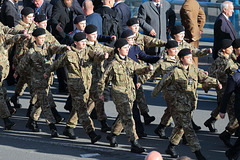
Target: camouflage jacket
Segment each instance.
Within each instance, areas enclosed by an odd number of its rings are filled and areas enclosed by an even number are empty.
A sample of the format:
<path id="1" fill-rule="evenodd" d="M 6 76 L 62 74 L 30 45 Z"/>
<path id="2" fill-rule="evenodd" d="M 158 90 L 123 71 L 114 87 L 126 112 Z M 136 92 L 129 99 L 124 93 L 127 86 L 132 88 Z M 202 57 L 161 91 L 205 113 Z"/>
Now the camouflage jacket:
<path id="1" fill-rule="evenodd" d="M 156 47 L 161 47 L 165 46 L 166 42 L 157 38 L 154 38 L 146 35 L 140 34 L 138 31 L 135 35 L 135 40 L 136 46 L 137 44 L 140 48 L 140 49 L 144 51 L 145 48 Z"/>
<path id="2" fill-rule="evenodd" d="M 32 36 L 30 40 L 27 39 L 25 40 L 21 43 L 16 46 L 16 51 L 13 58 L 13 63 L 16 68 L 21 59 L 28 50 L 30 48 L 31 48 L 34 43 L 32 43 L 36 40 Z M 49 43 L 50 44 L 60 45 L 60 44 L 50 32 L 46 30 L 46 37 L 45 41 Z"/>
<path id="3" fill-rule="evenodd" d="M 52 78 L 50 75 L 49 79 L 45 80 L 43 75 L 47 69 L 53 62 L 53 55 L 55 54 L 59 54 L 63 53 L 67 50 L 66 45 L 52 45 L 46 42 L 45 43 L 42 47 L 43 48 L 38 47 L 35 42 L 34 42 L 32 46 L 24 56 L 21 60 L 17 67 L 15 72 L 17 73 L 21 73 L 29 67 L 27 66 L 30 66 L 30 70 L 31 80 L 32 85 L 36 87 L 41 87 L 45 88 L 46 87 L 52 83 Z"/>
<path id="4" fill-rule="evenodd" d="M 195 106 L 197 99 L 197 94 L 196 92 L 198 84 L 199 83 L 203 84 L 210 87 L 217 87 L 219 82 L 219 81 L 214 78 L 210 77 L 209 77 L 201 70 L 195 67 L 192 63 L 187 70 L 183 67 L 182 63 L 179 63 L 177 67 L 168 74 L 165 74 L 161 81 L 157 84 L 152 93 L 152 96 L 155 97 L 162 89 L 171 85 L 174 89 L 175 92 L 171 92 L 175 98 L 173 99 L 173 103 L 175 107 L 175 111 L 183 112 L 187 112 L 192 111 L 195 107 Z"/>
<path id="5" fill-rule="evenodd" d="M 179 51 L 184 48 L 187 48 L 192 50 L 192 56 L 195 57 L 203 57 L 208 55 L 209 54 L 208 49 L 205 48 L 200 50 L 200 49 L 197 48 L 193 46 L 184 40 L 183 40 L 179 42 L 178 43 L 178 49 Z M 168 51 L 164 50 L 163 51 L 161 54 L 161 56 L 165 57 L 167 53 L 166 52 Z M 174 40 L 173 38 L 172 40 Z"/>
<path id="6" fill-rule="evenodd" d="M 100 62 L 104 60 L 104 54 L 101 52 L 97 52 L 91 47 L 85 47 L 84 49 L 80 50 L 79 50 L 73 46 L 71 46 L 72 51 L 69 51 L 65 53 L 48 68 L 46 72 L 48 75 L 55 70 L 60 67 L 66 66 L 68 71 L 68 83 L 74 83 L 80 79 L 81 79 L 84 86 L 86 90 L 89 90 L 91 86 L 92 76 L 92 72 L 91 74 L 93 63 L 96 62 Z"/>
<path id="7" fill-rule="evenodd" d="M 22 34 L 15 35 L 15 36 L 7 34 L 0 34 L 0 42 L 1 46 L 0 48 L 1 52 L 0 57 L 0 67 L 1 81 L 5 79 L 8 75 L 9 71 L 9 63 L 8 59 L 9 55 L 9 50 L 15 43 L 19 43 L 18 42 L 23 40 L 24 38 L 25 40 L 25 36 Z"/>
<path id="8" fill-rule="evenodd" d="M 23 30 L 17 30 L 13 28 L 8 28 L 10 27 L 3 25 L 0 21 L 0 34 L 13 34 L 14 35 L 19 34 L 23 34 Z"/>
<path id="9" fill-rule="evenodd" d="M 161 59 L 156 63 L 153 65 L 154 70 L 145 75 L 140 76 L 139 78 L 141 83 L 144 84 L 148 79 L 153 78 L 160 76 L 162 77 L 163 75 L 168 73 L 176 66 L 178 61 L 179 61 L 177 55 L 175 59 L 173 59 L 169 56 L 168 55 L 167 53 L 166 56 L 162 59 Z"/>
<path id="10" fill-rule="evenodd" d="M 111 91 L 113 98 L 113 102 L 121 101 L 121 98 L 125 96 L 128 99 L 133 102 L 136 98 L 135 87 L 133 80 L 134 74 L 139 74 L 139 75 L 147 73 L 149 70 L 149 68 L 143 65 L 141 65 L 134 61 L 128 57 L 126 57 L 126 60 L 122 60 L 119 56 L 120 55 L 116 54 L 114 59 L 106 69 L 104 73 L 99 81 L 98 86 L 98 91 L 99 95 L 102 95 L 104 90 L 105 84 L 109 84 L 110 80 L 112 85 Z"/>

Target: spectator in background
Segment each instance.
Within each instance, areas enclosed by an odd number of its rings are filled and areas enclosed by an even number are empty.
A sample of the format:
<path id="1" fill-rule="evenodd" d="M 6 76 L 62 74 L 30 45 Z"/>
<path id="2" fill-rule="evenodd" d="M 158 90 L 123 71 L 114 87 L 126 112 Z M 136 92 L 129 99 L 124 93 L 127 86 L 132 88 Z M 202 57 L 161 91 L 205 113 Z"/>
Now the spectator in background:
<path id="1" fill-rule="evenodd" d="M 237 34 L 232 23 L 229 19 L 229 17 L 231 17 L 234 11 L 234 7 L 232 2 L 228 1 L 226 1 L 221 4 L 221 10 L 222 12 L 217 18 L 214 25 L 214 39 L 213 52 L 213 56 L 212 54 L 214 61 L 218 56 L 218 52 L 221 48 L 221 41 L 224 39 L 229 39 L 233 41 L 234 40 L 237 38 Z"/>
<path id="2" fill-rule="evenodd" d="M 185 28 L 185 40 L 192 45 L 197 48 L 199 48 L 199 40 L 201 37 L 202 32 L 203 34 L 203 28 L 205 24 L 206 15 L 205 14 L 198 2 L 195 0 L 185 0 L 185 1 L 180 10 L 180 15 L 182 24 Z M 194 63 L 196 66 L 197 68 L 198 66 L 198 57 L 193 57 Z"/>
<path id="3" fill-rule="evenodd" d="M 96 26 L 97 26 L 98 30 L 97 31 L 98 35 L 102 35 L 102 18 L 98 13 L 94 13 L 94 9 L 93 2 L 90 0 L 85 0 L 83 3 L 83 10 L 86 16 L 86 24 L 89 25 L 87 24 L 92 24 Z"/>
<path id="4" fill-rule="evenodd" d="M 166 42 L 168 38 L 167 34 L 169 28 L 170 29 L 174 27 L 175 21 L 176 16 L 174 11 L 171 8 L 171 7 L 170 3 L 165 0 L 154 0 L 152 1 L 148 1 L 139 6 L 139 10 L 138 17 L 140 26 L 143 30 L 145 35 L 149 35 L 153 37 L 158 38 Z M 157 47 L 151 47 L 153 48 L 145 49 L 146 53 L 153 55 L 159 54 L 161 50 Z"/>
<path id="5" fill-rule="evenodd" d="M 51 31 L 50 20 L 52 13 L 52 8 L 53 6 L 44 0 L 33 0 L 33 1 L 30 6 L 34 11 L 34 15 L 46 15 L 48 21 L 47 22 L 47 29 L 50 33 Z"/>
<path id="6" fill-rule="evenodd" d="M 126 1 L 124 0 L 115 0 L 115 5 L 114 3 L 113 10 L 117 12 L 118 12 L 119 15 L 122 22 L 122 28 L 123 30 L 127 30 L 128 28 L 127 23 L 126 25 L 127 21 L 131 18 L 131 12 L 130 8 L 127 4 L 123 3 Z"/>
<path id="7" fill-rule="evenodd" d="M 112 8 L 114 4 L 114 0 L 103 0 L 103 4 L 97 11 L 96 9 L 96 13 L 99 13 L 101 15 L 102 19 L 102 33 L 103 35 L 116 36 L 117 40 L 121 35 L 122 31 L 121 22 L 121 20 L 118 13 L 111 9 Z M 111 42 L 106 42 L 105 45 L 113 47 L 114 41 L 109 41 Z"/>
<path id="8" fill-rule="evenodd" d="M 14 27 L 19 23 L 21 16 L 18 6 L 18 0 L 5 0 L 2 5 L 1 8 L 1 20 L 3 24 L 9 27 Z"/>
<path id="9" fill-rule="evenodd" d="M 159 152 L 155 151 L 153 151 L 149 153 L 148 154 L 145 158 L 144 160 L 163 160 L 162 156 Z"/>

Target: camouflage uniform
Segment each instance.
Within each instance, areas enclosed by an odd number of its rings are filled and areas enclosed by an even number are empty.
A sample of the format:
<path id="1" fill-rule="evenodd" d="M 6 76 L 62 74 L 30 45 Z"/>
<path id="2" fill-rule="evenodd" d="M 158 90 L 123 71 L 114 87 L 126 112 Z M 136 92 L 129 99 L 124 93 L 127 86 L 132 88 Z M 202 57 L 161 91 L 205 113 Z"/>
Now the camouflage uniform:
<path id="1" fill-rule="evenodd" d="M 1 99 L 0 106 L 0 117 L 2 118 L 6 118 L 10 116 L 10 114 L 8 108 L 6 104 L 6 96 L 5 89 L 3 85 L 3 80 L 8 76 L 9 72 L 9 64 L 8 57 L 9 51 L 8 51 L 14 44 L 15 43 L 19 41 L 24 39 L 26 37 L 22 35 L 11 36 L 13 35 L 3 34 L 1 34 L 0 37 L 1 48 L 0 61 L 0 101 Z"/>
<path id="2" fill-rule="evenodd" d="M 80 123 L 82 124 L 84 129 L 87 134 L 95 130 L 93 124 L 92 120 L 89 115 L 87 111 L 87 109 L 90 97 L 89 93 L 92 81 L 92 74 L 91 72 L 94 61 L 100 61 L 104 60 L 104 54 L 100 52 L 100 53 L 95 51 L 93 47 L 87 47 L 81 50 L 76 49 L 73 45 L 71 48 L 73 50 L 64 54 L 57 60 L 54 63 L 47 71 L 46 73 L 48 74 L 53 71 L 60 67 L 66 66 L 68 71 L 68 88 L 72 98 L 72 103 L 73 107 L 71 111 L 69 119 L 66 125 L 71 128 L 75 128 L 79 119 Z"/>
<path id="3" fill-rule="evenodd" d="M 191 112 L 195 109 L 195 105 L 197 100 L 197 96 L 196 91 L 198 83 L 202 83 L 211 87 L 217 87 L 219 82 L 214 78 L 208 77 L 205 73 L 194 66 L 194 64 L 190 65 L 188 69 L 184 69 L 182 63 L 178 63 L 180 64 L 172 71 L 168 74 L 164 75 L 163 79 L 157 84 L 152 93 L 153 97 L 157 95 L 162 89 L 172 85 L 172 93 L 174 97 L 171 101 L 175 109 L 171 110 L 173 119 L 175 124 L 175 126 L 171 134 L 170 143 L 174 145 L 178 145 L 181 138 L 184 132 L 187 142 L 188 142 L 192 152 L 200 150 L 200 145 L 199 143 L 191 122 Z"/>
<path id="4" fill-rule="evenodd" d="M 141 34 L 138 31 L 135 35 L 135 44 L 139 46 L 141 50 L 145 51 L 144 50 L 145 48 L 156 47 L 162 47 L 164 46 L 166 42 L 162 40 L 145 35 Z M 149 112 L 149 109 L 146 103 L 146 100 L 142 86 L 141 86 L 137 89 L 136 96 L 136 100 L 138 104 L 141 114 L 142 115 Z M 139 60 L 139 61 L 142 65 L 143 62 Z"/>
<path id="5" fill-rule="evenodd" d="M 138 139 L 135 128 L 135 123 L 133 119 L 132 109 L 133 103 L 136 97 L 135 92 L 135 86 L 133 82 L 134 73 L 135 74 L 143 74 L 148 72 L 149 70 L 148 68 L 143 66 L 132 60 L 128 57 L 127 56 L 125 61 L 120 59 L 118 54 L 116 54 L 114 59 L 111 63 L 106 69 L 103 75 L 98 84 L 98 91 L 99 95 L 103 95 L 105 84 L 109 84 L 110 80 L 112 84 L 111 94 L 112 93 L 113 102 L 115 103 L 117 112 L 118 112 L 118 115 L 113 126 L 112 127 L 112 133 L 116 135 L 120 134 L 123 128 L 126 133 L 127 136 L 129 141 L 134 141 Z"/>
<path id="6" fill-rule="evenodd" d="M 219 80 L 222 85 L 222 89 L 216 89 L 217 95 L 217 106 L 211 113 L 211 117 L 215 118 L 216 120 L 219 118 L 219 114 L 222 98 L 223 95 L 226 88 L 226 84 L 229 73 L 230 74 L 238 68 L 238 65 L 234 62 L 236 62 L 236 58 L 235 54 L 232 54 L 228 57 L 230 58 L 225 57 L 221 50 L 218 54 L 220 56 L 216 59 L 208 70 L 209 76 L 213 77 Z M 227 111 L 229 118 L 229 122 L 226 128 L 227 131 L 231 134 L 233 134 L 238 126 L 238 124 L 237 120 L 235 116 L 234 109 L 234 100 L 235 94 L 233 94 L 230 98 L 230 100 L 227 107 Z"/>
<path id="7" fill-rule="evenodd" d="M 30 117 L 35 121 L 39 119 L 41 111 L 42 109 L 44 115 L 47 120 L 48 124 L 55 123 L 55 119 L 54 119 L 50 108 L 48 99 L 50 84 L 51 84 L 53 80 L 53 76 L 52 72 L 51 75 L 48 79 L 44 79 L 43 75 L 48 67 L 52 64 L 52 58 L 54 54 L 60 54 L 66 51 L 66 46 L 52 45 L 51 45 L 46 42 L 45 43 L 40 49 L 35 43 L 32 44 L 32 48 L 29 49 L 29 50 L 24 56 L 21 60 L 16 70 L 17 73 L 21 73 L 29 67 L 30 67 L 31 86 L 32 86 L 33 95 L 36 95 L 37 99 L 37 101 L 35 107 L 31 113 Z"/>
<path id="8" fill-rule="evenodd" d="M 11 34 L 15 35 L 17 34 L 21 34 L 24 32 L 22 30 L 18 30 L 13 28 L 8 28 L 10 27 L 3 25 L 0 21 L 0 34 Z"/>
<path id="9" fill-rule="evenodd" d="M 93 63 L 92 70 L 92 84 L 90 90 L 90 98 L 91 98 L 89 103 L 88 112 L 90 114 L 94 107 L 94 105 L 96 110 L 97 116 L 97 118 L 99 121 L 103 121 L 107 119 L 104 108 L 104 101 L 100 99 L 99 99 L 97 91 L 97 84 L 102 75 L 104 71 L 103 64 L 105 62 L 101 61 L 103 62 L 97 62 Z M 110 54 L 108 55 L 113 55 L 114 49 L 110 47 L 105 46 L 95 41 L 93 45 L 91 45 L 88 41 L 87 44 L 88 45 L 94 48 L 97 53 L 106 52 Z"/>

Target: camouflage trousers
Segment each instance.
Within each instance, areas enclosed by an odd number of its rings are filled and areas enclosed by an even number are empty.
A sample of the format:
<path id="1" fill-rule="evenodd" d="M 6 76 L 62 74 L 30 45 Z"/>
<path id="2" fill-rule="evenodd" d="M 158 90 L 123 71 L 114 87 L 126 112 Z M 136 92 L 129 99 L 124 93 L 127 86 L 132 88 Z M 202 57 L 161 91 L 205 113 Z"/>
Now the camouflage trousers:
<path id="1" fill-rule="evenodd" d="M 1 81 L 0 84 L 0 118 L 6 118 L 10 117 L 10 113 L 6 103 L 6 89 L 4 85 L 3 86 L 3 81 Z"/>
<path id="2" fill-rule="evenodd" d="M 164 91 L 163 92 L 163 96 L 166 102 L 167 107 L 164 111 L 164 113 L 161 119 L 161 122 L 160 123 L 165 126 L 167 126 L 172 122 L 172 118 L 171 109 L 175 107 L 173 106 L 172 102 L 172 98 L 173 98 L 171 94 L 168 93 L 170 92 Z"/>
<path id="3" fill-rule="evenodd" d="M 78 120 L 87 134 L 91 132 L 91 131 L 95 131 L 95 130 L 92 119 L 90 117 L 88 112 L 89 96 L 89 91 L 88 89 L 85 93 L 84 90 L 84 89 L 80 87 L 79 82 L 81 80 L 74 80 L 77 81 L 73 83 L 68 81 L 68 88 L 70 93 L 72 97 L 72 106 L 73 106 L 68 120 L 66 125 L 72 128 L 75 128 L 78 122 Z"/>
<path id="4" fill-rule="evenodd" d="M 50 105 L 49 100 L 49 92 L 50 86 L 46 87 L 48 88 L 38 87 L 34 87 L 33 85 L 33 94 L 36 99 L 37 99 L 32 111 L 30 115 L 33 120 L 37 121 L 39 118 L 42 111 L 43 111 L 43 114 L 48 124 L 52 123 L 56 123 L 55 118 L 53 116 Z"/>
<path id="5" fill-rule="evenodd" d="M 16 86 L 15 90 L 15 94 L 18 95 L 20 95 L 21 96 L 26 88 L 27 87 L 28 87 L 31 97 L 30 103 L 33 104 L 35 104 L 37 100 L 36 97 L 33 96 L 33 91 L 31 81 L 31 76 L 28 74 L 26 73 L 24 74 L 25 73 L 21 74 Z"/>
<path id="6" fill-rule="evenodd" d="M 124 129 L 125 132 L 127 136 L 129 141 L 133 141 L 138 139 L 138 137 L 136 133 L 135 122 L 133 118 L 132 108 L 133 106 L 133 102 L 128 102 L 124 101 L 121 103 L 116 103 L 114 102 L 116 106 L 116 109 L 118 113 L 118 115 L 112 127 L 112 128 L 111 132 L 115 134 L 116 135 L 120 135 L 121 131 Z"/>
<path id="7" fill-rule="evenodd" d="M 175 124 L 175 126 L 172 131 L 171 137 L 170 138 L 170 142 L 175 145 L 178 145 L 183 135 L 184 133 L 185 135 L 185 137 L 189 145 L 192 152 L 194 152 L 201 149 L 197 136 L 198 135 L 196 135 L 191 122 L 191 111 L 187 112 L 178 112 L 173 110 L 172 112 L 172 116 Z"/>
<path id="8" fill-rule="evenodd" d="M 94 108 L 95 107 L 97 115 L 98 122 L 99 121 L 103 121 L 107 119 L 107 117 L 105 113 L 104 105 L 104 101 L 100 99 L 99 98 L 97 91 L 91 91 L 90 89 L 90 98 L 88 104 L 88 113 L 91 114 L 91 113 Z"/>
<path id="9" fill-rule="evenodd" d="M 136 99 L 138 106 L 140 110 L 141 115 L 148 113 L 149 111 L 148 105 L 146 103 L 146 99 L 144 93 L 143 87 L 141 85 L 136 91 Z"/>
<path id="10" fill-rule="evenodd" d="M 235 116 L 234 106 L 235 100 L 235 94 L 233 93 L 227 106 L 227 110 L 229 121 L 225 129 L 231 134 L 233 134 L 239 126 L 239 124 Z M 223 90 L 217 91 L 217 106 L 211 113 L 211 117 L 216 118 L 214 119 L 219 119 L 219 114 L 222 98 L 225 89 L 221 89 Z"/>

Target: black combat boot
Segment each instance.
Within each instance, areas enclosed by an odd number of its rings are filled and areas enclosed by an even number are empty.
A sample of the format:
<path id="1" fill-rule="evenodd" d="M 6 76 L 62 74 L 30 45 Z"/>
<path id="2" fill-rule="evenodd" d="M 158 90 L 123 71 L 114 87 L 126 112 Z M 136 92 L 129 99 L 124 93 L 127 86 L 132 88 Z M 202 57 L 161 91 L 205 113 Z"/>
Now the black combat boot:
<path id="1" fill-rule="evenodd" d="M 195 131 L 198 131 L 202 128 L 200 126 L 196 125 L 194 121 L 192 120 L 194 119 L 191 120 L 193 128 Z"/>
<path id="2" fill-rule="evenodd" d="M 30 117 L 30 115 L 34 106 L 33 104 L 30 104 L 27 110 L 26 117 Z"/>
<path id="3" fill-rule="evenodd" d="M 239 137 L 240 135 L 240 127 L 238 127 L 235 132 L 234 136 L 237 137 Z"/>
<path id="4" fill-rule="evenodd" d="M 202 154 L 199 149 L 198 151 L 196 151 L 194 152 L 196 156 L 197 160 L 206 160 L 206 159 Z"/>
<path id="5" fill-rule="evenodd" d="M 57 131 L 56 127 L 54 123 L 50 123 L 52 124 L 49 124 L 49 126 L 51 133 L 51 137 L 59 137 L 59 135 Z"/>
<path id="6" fill-rule="evenodd" d="M 14 108 L 21 108 L 22 106 L 19 102 L 19 95 L 15 94 L 10 98 L 12 99 L 10 99 L 13 104 L 14 104 Z"/>
<path id="7" fill-rule="evenodd" d="M 90 116 L 91 119 L 97 119 L 97 113 L 95 108 L 94 108 L 91 113 Z"/>
<path id="8" fill-rule="evenodd" d="M 168 146 L 167 150 L 165 150 L 165 153 L 171 155 L 171 158 L 178 158 L 179 156 L 176 151 L 175 148 L 176 146 L 174 144 L 170 143 Z"/>
<path id="9" fill-rule="evenodd" d="M 146 114 L 143 114 L 144 120 L 145 125 L 148 125 L 155 120 L 155 117 L 154 116 L 150 116 L 148 113 L 144 113 Z"/>
<path id="10" fill-rule="evenodd" d="M 101 123 L 101 131 L 104 132 L 111 131 L 111 127 L 109 127 L 106 121 L 107 120 L 100 121 Z"/>
<path id="11" fill-rule="evenodd" d="M 38 128 L 38 125 L 36 121 L 34 121 L 30 116 L 27 122 L 26 127 L 27 128 L 29 129 L 33 132 L 39 132 L 42 130 Z"/>
<path id="12" fill-rule="evenodd" d="M 113 147 L 117 147 L 118 145 L 116 139 L 117 135 L 116 135 L 112 133 L 108 135 L 107 135 L 106 139 L 110 142 L 110 146 Z"/>
<path id="13" fill-rule="evenodd" d="M 51 107 L 51 110 L 53 115 L 55 119 L 57 124 L 65 120 L 65 119 L 61 117 L 61 116 L 58 112 L 55 107 Z"/>
<path id="14" fill-rule="evenodd" d="M 101 135 L 98 135 L 94 132 L 96 131 L 92 131 L 89 133 L 88 134 L 91 140 L 92 145 L 93 144 L 99 140 L 101 139 Z"/>
<path id="15" fill-rule="evenodd" d="M 75 139 L 78 137 L 76 137 L 74 132 L 74 128 L 72 128 L 68 126 L 67 125 L 63 131 L 63 135 L 64 135 L 70 138 L 71 139 Z"/>
<path id="16" fill-rule="evenodd" d="M 210 132 L 217 132 L 217 128 L 216 130 L 214 123 L 215 125 L 216 119 L 214 117 L 210 117 L 209 119 L 205 121 L 204 125 L 209 128 Z"/>
<path id="17" fill-rule="evenodd" d="M 140 145 L 137 140 L 133 140 L 135 141 L 131 141 L 131 152 L 136 153 L 142 153 L 148 151 Z"/>
<path id="18" fill-rule="evenodd" d="M 238 138 L 233 146 L 234 147 L 232 147 L 228 150 L 225 152 L 225 154 L 228 158 L 228 160 L 237 160 L 239 156 L 240 150 L 240 139 Z"/>
<path id="19" fill-rule="evenodd" d="M 156 129 L 155 128 L 154 133 L 158 135 L 160 137 L 158 138 L 164 139 L 168 139 L 168 138 L 165 134 L 165 132 L 166 126 L 160 123 Z"/>
<path id="20" fill-rule="evenodd" d="M 220 134 L 219 137 L 224 143 L 227 147 L 231 148 L 232 146 L 232 144 L 230 142 L 231 134 L 225 130 L 225 131 Z"/>
<path id="21" fill-rule="evenodd" d="M 7 100 L 6 103 L 9 111 L 11 115 L 11 116 L 15 114 L 16 113 L 16 109 L 15 108 L 11 106 L 10 102 Z"/>
<path id="22" fill-rule="evenodd" d="M 11 119 L 7 118 L 3 118 L 4 122 L 4 129 L 6 130 L 10 130 L 13 126 L 17 125 L 13 122 L 9 120 Z"/>

